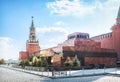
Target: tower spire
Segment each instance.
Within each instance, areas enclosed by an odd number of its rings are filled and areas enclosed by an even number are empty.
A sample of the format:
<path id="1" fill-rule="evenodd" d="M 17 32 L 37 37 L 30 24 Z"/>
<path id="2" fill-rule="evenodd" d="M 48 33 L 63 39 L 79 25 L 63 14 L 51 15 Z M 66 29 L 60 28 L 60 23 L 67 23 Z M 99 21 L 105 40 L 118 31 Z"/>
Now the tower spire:
<path id="1" fill-rule="evenodd" d="M 120 18 L 120 5 L 119 8 L 117 18 Z"/>
<path id="2" fill-rule="evenodd" d="M 32 21 L 31 24 L 29 37 L 29 41 L 35 43 L 33 42 L 37 42 L 36 38 L 36 34 L 34 24 L 33 18 L 35 17 L 31 16 Z"/>
<path id="3" fill-rule="evenodd" d="M 34 28 L 34 23 L 33 18 L 35 17 L 31 16 L 32 22 L 31 24 L 31 28 Z"/>
<path id="4" fill-rule="evenodd" d="M 120 5 L 119 8 L 116 20 L 116 24 L 119 24 L 120 26 Z"/>

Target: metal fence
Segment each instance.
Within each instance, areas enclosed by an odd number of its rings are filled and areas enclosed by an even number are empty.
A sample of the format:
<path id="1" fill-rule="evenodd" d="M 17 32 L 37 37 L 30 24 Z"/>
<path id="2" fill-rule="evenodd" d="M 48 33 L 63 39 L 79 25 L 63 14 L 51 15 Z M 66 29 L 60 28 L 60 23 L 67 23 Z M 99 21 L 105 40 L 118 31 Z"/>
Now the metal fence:
<path id="1" fill-rule="evenodd" d="M 88 76 L 93 75 L 91 76 L 106 74 L 120 74 L 120 70 L 119 72 L 120 69 L 118 68 L 111 68 L 97 69 L 93 69 L 85 70 L 87 69 L 76 70 L 72 70 L 70 69 L 66 71 L 54 71 L 56 70 L 51 71 L 47 70 L 48 71 L 44 71 L 44 68 L 39 68 L 31 67 L 27 67 L 23 69 L 22 69 L 18 67 L 16 68 L 9 68 L 15 70 L 29 73 L 38 75 L 52 78 L 62 77 L 66 77 L 81 76 Z"/>

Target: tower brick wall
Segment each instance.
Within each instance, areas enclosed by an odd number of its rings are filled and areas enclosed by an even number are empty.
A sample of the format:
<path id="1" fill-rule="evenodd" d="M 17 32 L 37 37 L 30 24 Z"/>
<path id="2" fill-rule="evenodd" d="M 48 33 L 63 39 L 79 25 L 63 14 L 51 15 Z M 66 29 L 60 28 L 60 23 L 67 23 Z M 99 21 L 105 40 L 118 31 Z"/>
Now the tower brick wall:
<path id="1" fill-rule="evenodd" d="M 30 56 L 36 52 L 38 52 L 40 50 L 39 45 L 39 43 L 27 43 L 26 50 L 27 51 L 29 56 Z"/>
<path id="2" fill-rule="evenodd" d="M 28 52 L 24 51 L 20 51 L 22 52 L 19 52 L 19 59 L 25 60 L 28 59 Z"/>
<path id="3" fill-rule="evenodd" d="M 118 60 L 120 60 L 120 24 L 116 24 L 118 25 L 114 25 L 112 28 L 113 34 L 113 46 L 115 50 L 118 54 Z"/>

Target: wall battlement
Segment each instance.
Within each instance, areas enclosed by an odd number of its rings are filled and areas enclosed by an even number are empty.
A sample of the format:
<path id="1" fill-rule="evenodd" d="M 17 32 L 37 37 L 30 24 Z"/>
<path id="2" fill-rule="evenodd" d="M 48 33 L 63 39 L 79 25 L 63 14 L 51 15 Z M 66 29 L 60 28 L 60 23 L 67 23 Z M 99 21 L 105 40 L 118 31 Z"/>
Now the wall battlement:
<path id="1" fill-rule="evenodd" d="M 97 36 L 91 37 L 91 39 L 96 40 L 100 40 L 108 38 L 112 38 L 112 32 L 104 34 L 102 34 Z"/>

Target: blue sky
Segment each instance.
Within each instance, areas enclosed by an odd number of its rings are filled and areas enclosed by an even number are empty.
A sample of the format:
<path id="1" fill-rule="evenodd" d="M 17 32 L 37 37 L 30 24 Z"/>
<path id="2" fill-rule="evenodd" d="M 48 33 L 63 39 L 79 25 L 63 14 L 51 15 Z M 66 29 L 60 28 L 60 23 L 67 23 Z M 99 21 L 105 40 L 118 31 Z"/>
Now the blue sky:
<path id="1" fill-rule="evenodd" d="M 111 26 L 115 24 L 115 20 L 117 16 L 120 1 L 118 0 L 0 0 L 0 46 L 2 46 L 0 49 L 0 58 L 3 58 L 7 59 L 11 58 L 14 59 L 18 59 L 19 51 L 24 50 L 25 50 L 26 41 L 28 38 L 29 32 L 29 28 L 31 24 L 31 16 L 34 16 L 34 22 L 36 29 L 37 34 L 37 38 L 38 38 L 40 43 L 40 47 L 43 49 L 55 46 L 59 43 L 60 43 L 66 40 L 69 33 L 78 32 L 86 32 L 90 34 L 90 36 L 93 36 L 112 31 L 110 30 Z"/>

